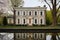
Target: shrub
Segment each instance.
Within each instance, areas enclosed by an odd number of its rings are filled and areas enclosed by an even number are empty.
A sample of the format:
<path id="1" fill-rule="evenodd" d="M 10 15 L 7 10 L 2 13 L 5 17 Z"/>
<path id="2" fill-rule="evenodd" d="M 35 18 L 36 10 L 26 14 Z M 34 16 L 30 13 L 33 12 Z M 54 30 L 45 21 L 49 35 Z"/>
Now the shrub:
<path id="1" fill-rule="evenodd" d="M 7 25 L 8 23 L 7 22 L 7 18 L 5 16 L 3 19 L 3 25 Z"/>

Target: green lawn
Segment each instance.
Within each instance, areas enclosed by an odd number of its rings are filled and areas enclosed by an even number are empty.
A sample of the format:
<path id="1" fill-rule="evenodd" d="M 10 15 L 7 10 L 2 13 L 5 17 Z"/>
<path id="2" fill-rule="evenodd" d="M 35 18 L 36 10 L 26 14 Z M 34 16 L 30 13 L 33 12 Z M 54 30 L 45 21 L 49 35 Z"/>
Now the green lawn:
<path id="1" fill-rule="evenodd" d="M 0 26 L 0 29 L 60 29 L 60 27 L 58 26 L 53 27 L 49 26 Z"/>

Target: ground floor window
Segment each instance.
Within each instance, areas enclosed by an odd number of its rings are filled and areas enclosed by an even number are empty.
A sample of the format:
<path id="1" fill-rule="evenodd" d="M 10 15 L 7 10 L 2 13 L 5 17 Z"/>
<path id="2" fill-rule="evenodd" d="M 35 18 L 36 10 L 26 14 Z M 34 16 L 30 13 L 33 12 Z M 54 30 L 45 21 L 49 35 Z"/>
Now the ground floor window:
<path id="1" fill-rule="evenodd" d="M 40 20 L 41 22 L 42 25 L 42 19 Z"/>
<path id="2" fill-rule="evenodd" d="M 35 19 L 35 24 L 37 24 L 37 19 Z"/>
<path id="3" fill-rule="evenodd" d="M 23 19 L 23 23 L 25 24 L 25 19 Z"/>
<path id="4" fill-rule="evenodd" d="M 19 20 L 21 19 L 18 19 L 18 23 L 19 25 Z"/>

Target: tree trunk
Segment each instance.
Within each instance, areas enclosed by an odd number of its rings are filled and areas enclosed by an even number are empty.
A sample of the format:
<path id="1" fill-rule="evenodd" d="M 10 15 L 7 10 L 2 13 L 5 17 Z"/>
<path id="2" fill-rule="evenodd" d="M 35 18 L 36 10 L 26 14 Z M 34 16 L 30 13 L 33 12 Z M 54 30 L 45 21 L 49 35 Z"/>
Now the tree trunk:
<path id="1" fill-rule="evenodd" d="M 53 7 L 52 11 L 52 15 L 53 21 L 52 23 L 53 27 L 57 25 L 57 17 L 56 13 L 57 15 L 56 10 L 56 0 L 52 1 L 54 2 L 52 6 Z M 57 40 L 56 37 L 57 33 L 52 33 L 52 40 Z"/>
<path id="2" fill-rule="evenodd" d="M 56 0 L 52 1 L 55 3 L 51 6 L 53 7 L 52 12 L 52 16 L 53 20 L 52 25 L 55 26 L 57 25 L 57 19 L 56 15 L 57 17 L 56 13 L 57 15 L 56 10 Z"/>
<path id="3" fill-rule="evenodd" d="M 57 33 L 52 33 L 52 35 L 51 40 L 57 40 L 56 37 Z"/>
<path id="4" fill-rule="evenodd" d="M 57 18 L 55 12 L 53 12 L 52 16 L 53 14 L 52 18 L 53 16 L 53 20 L 52 25 L 55 26 L 57 25 Z"/>

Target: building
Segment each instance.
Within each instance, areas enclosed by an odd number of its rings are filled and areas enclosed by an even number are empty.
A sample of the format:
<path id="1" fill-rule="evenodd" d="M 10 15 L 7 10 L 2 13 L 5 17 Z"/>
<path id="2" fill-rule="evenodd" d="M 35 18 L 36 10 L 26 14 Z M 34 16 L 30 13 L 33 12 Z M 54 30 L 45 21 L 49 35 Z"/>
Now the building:
<path id="1" fill-rule="evenodd" d="M 46 14 L 45 13 L 46 7 L 42 7 L 38 6 L 40 7 L 18 7 L 20 8 L 16 7 L 14 8 L 15 12 L 14 13 L 14 17 L 9 17 L 8 20 L 8 24 L 12 22 L 12 24 L 19 25 L 46 25 L 46 17 L 45 19 Z"/>
<path id="2" fill-rule="evenodd" d="M 46 7 L 42 7 L 38 6 L 39 7 L 15 7 L 14 10 L 14 16 L 12 16 L 8 17 L 8 24 L 21 25 L 30 25 L 28 26 L 37 25 L 46 25 L 46 16 L 45 11 L 46 13 Z M 45 36 L 46 38 L 45 34 L 46 33 L 15 33 L 15 40 L 45 40 Z"/>

